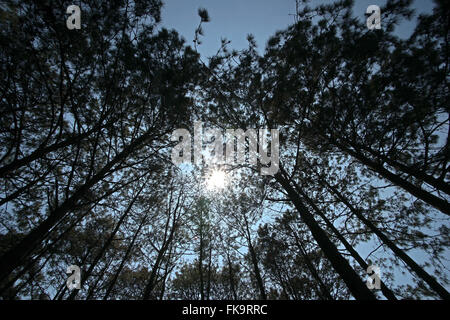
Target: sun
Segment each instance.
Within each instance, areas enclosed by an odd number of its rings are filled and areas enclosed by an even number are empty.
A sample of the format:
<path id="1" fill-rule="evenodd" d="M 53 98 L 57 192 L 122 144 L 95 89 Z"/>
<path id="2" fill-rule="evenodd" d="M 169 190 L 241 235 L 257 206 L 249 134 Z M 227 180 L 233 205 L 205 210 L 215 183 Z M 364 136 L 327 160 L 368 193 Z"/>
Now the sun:
<path id="1" fill-rule="evenodd" d="M 221 170 L 213 170 L 206 182 L 206 188 L 210 191 L 217 191 L 223 189 L 227 184 L 227 176 L 225 172 Z"/>

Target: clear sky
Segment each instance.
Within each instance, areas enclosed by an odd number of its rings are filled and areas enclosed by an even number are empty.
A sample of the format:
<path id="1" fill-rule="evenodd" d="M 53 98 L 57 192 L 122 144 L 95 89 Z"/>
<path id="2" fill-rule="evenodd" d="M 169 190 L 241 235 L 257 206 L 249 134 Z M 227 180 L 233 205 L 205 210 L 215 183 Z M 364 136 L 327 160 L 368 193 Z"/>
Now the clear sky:
<path id="1" fill-rule="evenodd" d="M 195 30 L 200 20 L 197 14 L 198 7 L 207 8 L 211 21 L 203 25 L 204 35 L 201 40 L 202 44 L 198 49 L 203 56 L 211 56 L 215 54 L 220 46 L 220 40 L 224 37 L 231 41 L 230 48 L 239 50 L 247 46 L 246 36 L 250 33 L 254 35 L 261 53 L 268 39 L 277 31 L 284 29 L 295 21 L 291 14 L 295 14 L 295 0 L 174 0 L 165 0 L 162 12 L 162 25 L 167 28 L 176 30 L 191 44 L 194 37 Z M 382 0 L 355 0 L 354 13 L 361 17 L 363 24 L 366 19 L 365 12 L 368 6 L 373 4 L 382 7 L 386 1 Z M 433 5 L 432 0 L 415 0 L 413 5 L 417 13 L 426 12 L 431 12 Z M 397 33 L 401 36 L 406 36 L 411 33 L 415 24 L 412 22 L 401 24 Z M 310 4 L 331 3 L 335 1 L 320 1 L 314 0 Z"/>

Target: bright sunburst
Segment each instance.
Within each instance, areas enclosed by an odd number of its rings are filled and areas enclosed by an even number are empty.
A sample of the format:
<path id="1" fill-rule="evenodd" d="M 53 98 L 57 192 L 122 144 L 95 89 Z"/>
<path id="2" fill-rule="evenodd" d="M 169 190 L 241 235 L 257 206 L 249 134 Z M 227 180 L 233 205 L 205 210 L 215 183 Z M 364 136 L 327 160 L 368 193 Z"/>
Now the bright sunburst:
<path id="1" fill-rule="evenodd" d="M 227 184 L 227 176 L 225 172 L 221 170 L 213 170 L 206 182 L 206 188 L 210 191 L 217 191 L 223 189 Z"/>

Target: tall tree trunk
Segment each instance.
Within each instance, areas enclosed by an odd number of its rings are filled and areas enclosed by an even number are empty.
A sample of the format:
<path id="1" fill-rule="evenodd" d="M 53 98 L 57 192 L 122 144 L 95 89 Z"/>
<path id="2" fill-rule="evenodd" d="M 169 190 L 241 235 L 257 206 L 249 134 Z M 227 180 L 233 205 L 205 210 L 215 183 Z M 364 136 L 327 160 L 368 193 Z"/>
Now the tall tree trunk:
<path id="1" fill-rule="evenodd" d="M 244 215 L 244 220 L 245 224 L 247 237 L 246 238 L 252 263 L 253 265 L 254 272 L 260 294 L 260 299 L 263 300 L 267 300 L 267 297 L 265 289 L 260 270 L 256 253 L 252 244 L 250 232 L 247 219 Z"/>
<path id="2" fill-rule="evenodd" d="M 364 270 L 367 270 L 368 266 L 364 260 L 347 240 L 342 235 L 336 228 L 333 224 L 326 216 L 317 206 L 312 199 L 308 197 L 306 193 L 294 182 L 294 185 L 297 191 L 323 220 L 330 229 L 343 244 L 346 249 Z M 386 286 L 382 280 L 380 280 L 380 287 L 383 294 L 388 300 L 397 300 L 395 294 Z"/>
<path id="3" fill-rule="evenodd" d="M 103 277 L 107 269 L 109 268 L 115 257 L 114 256 L 106 263 L 105 263 L 93 285 L 90 286 L 88 292 L 86 296 L 86 300 L 90 300 L 94 294 L 96 289 L 97 289 L 99 283 Z"/>
<path id="4" fill-rule="evenodd" d="M 208 268 L 207 285 L 206 296 L 206 300 L 210 300 L 211 281 L 211 277 L 212 261 L 212 251 L 211 240 L 210 238 L 209 249 Z"/>
<path id="5" fill-rule="evenodd" d="M 304 204 L 298 194 L 289 182 L 282 174 L 282 172 L 285 174 L 284 170 L 280 166 L 280 171 L 275 176 L 276 179 L 287 193 L 300 215 L 300 216 L 310 230 L 314 238 L 336 271 L 341 277 L 346 284 L 350 291 L 356 299 L 367 300 L 375 300 L 376 298 L 372 292 L 368 288 L 355 271 L 342 256 L 336 247 L 321 228 Z"/>
<path id="6" fill-rule="evenodd" d="M 146 184 L 144 183 L 136 194 L 130 202 L 128 206 L 125 211 L 120 218 L 115 227 L 105 242 L 102 247 L 98 252 L 87 271 L 82 273 L 81 286 L 82 287 L 86 281 L 90 276 L 92 272 L 107 250 L 111 244 L 115 236 L 119 230 L 126 218 L 130 212 L 134 204 Z M 73 300 L 78 293 L 80 289 L 74 289 L 71 293 L 67 300 Z"/>
<path id="7" fill-rule="evenodd" d="M 172 255 L 173 246 L 171 244 L 170 248 L 166 264 L 165 265 L 163 279 L 162 277 L 162 282 L 160 294 L 160 300 L 163 300 L 165 292 L 167 278 L 174 268 L 175 267 L 175 263 L 171 266 L 170 267 L 170 263 Z"/>
<path id="8" fill-rule="evenodd" d="M 288 228 L 289 228 L 294 237 L 297 246 L 300 250 L 302 256 L 306 264 L 308 269 L 313 277 L 319 285 L 320 290 L 320 294 L 324 299 L 333 300 L 334 300 L 325 284 L 320 277 L 320 276 L 317 270 L 309 258 L 306 251 L 300 241 L 298 237 L 298 236 L 293 229 L 289 226 Z"/>
<path id="9" fill-rule="evenodd" d="M 441 298 L 448 300 L 450 299 L 450 295 L 448 291 L 438 283 L 434 277 L 429 274 L 401 249 L 394 244 L 388 237 L 369 220 L 362 215 L 361 211 L 354 207 L 347 198 L 334 187 L 324 181 L 325 183 L 337 198 L 345 204 L 351 211 L 356 216 L 374 233 L 378 236 L 383 243 L 387 246 L 401 259 L 409 266 L 414 273 L 422 279 L 429 285 L 431 289 L 438 293 Z"/>
<path id="10" fill-rule="evenodd" d="M 353 150 L 339 143 L 332 139 L 332 143 L 345 152 L 352 156 L 359 161 L 381 176 L 407 191 L 414 196 L 423 201 L 434 207 L 446 215 L 450 215 L 450 204 L 446 201 L 416 186 L 385 168 L 384 166 L 366 157 L 360 153 Z"/>
<path id="11" fill-rule="evenodd" d="M 226 253 L 228 265 L 229 270 L 230 288 L 231 291 L 233 295 L 233 299 L 236 300 L 238 300 L 234 280 L 233 268 L 229 254 L 228 250 Z"/>
<path id="12" fill-rule="evenodd" d="M 91 246 L 87 251 L 85 255 L 82 258 L 80 262 L 80 265 L 83 265 L 88 258 L 90 254 L 91 253 L 93 248 Z M 65 293 L 68 288 L 66 283 L 63 284 L 63 289 L 57 299 L 55 295 L 55 298 L 53 299 L 62 300 L 63 298 Z"/>
<path id="13" fill-rule="evenodd" d="M 63 232 L 49 245 L 45 248 L 35 257 L 29 262 L 9 281 L 1 288 L 0 289 L 0 295 L 6 290 L 14 285 L 14 283 L 32 267 L 47 251 L 56 246 L 58 242 L 65 234 L 76 226 L 76 224 L 86 215 L 83 215 L 78 218 L 75 222 L 70 225 L 68 229 L 67 229 Z"/>
<path id="14" fill-rule="evenodd" d="M 115 274 L 113 278 L 109 284 L 105 294 L 103 298 L 103 300 L 107 300 L 122 270 L 125 265 L 126 261 L 127 261 L 136 240 L 144 224 L 147 217 L 147 215 L 145 215 L 142 220 L 133 236 L 132 240 L 129 245 Z"/>
<path id="15" fill-rule="evenodd" d="M 159 251 L 148 282 L 147 283 L 144 290 L 143 297 L 144 300 L 149 299 L 150 296 L 156 284 L 156 279 L 160 265 L 164 256 L 166 252 L 169 248 L 173 240 L 174 236 L 177 226 L 178 221 L 177 216 L 177 210 L 179 206 L 179 199 L 177 205 L 174 211 L 174 215 L 170 232 L 169 236 L 165 240 L 160 250 Z M 167 223 L 169 223 L 170 215 L 169 216 Z"/>
<path id="16" fill-rule="evenodd" d="M 199 256 L 199 260 L 198 262 L 199 266 L 200 286 L 200 300 L 204 300 L 204 288 L 203 269 L 203 236 L 202 227 L 200 230 L 200 239 Z"/>
<path id="17" fill-rule="evenodd" d="M 20 265 L 24 258 L 28 257 L 35 248 L 47 235 L 52 228 L 77 204 L 80 199 L 88 193 L 90 189 L 107 175 L 114 166 L 122 161 L 151 137 L 151 132 L 147 132 L 127 146 L 112 160 L 107 164 L 95 175 L 88 181 L 74 192 L 72 196 L 64 201 L 59 207 L 55 208 L 43 222 L 22 239 L 19 243 L 4 254 L 0 259 L 0 281 L 6 278 L 14 269 Z"/>
<path id="18" fill-rule="evenodd" d="M 51 257 L 51 255 L 49 255 L 41 266 L 38 267 L 37 270 L 30 272 L 29 277 L 29 279 L 18 286 L 16 290 L 19 292 L 26 286 L 30 284 L 34 279 L 37 274 L 43 269 L 50 259 Z"/>
<path id="19" fill-rule="evenodd" d="M 350 142 L 349 144 L 356 150 L 360 149 L 368 152 L 372 155 L 396 169 L 425 182 L 436 189 L 446 193 L 450 195 L 450 185 L 444 181 L 436 178 L 430 175 L 423 171 L 420 171 L 413 167 L 404 164 L 380 153 L 367 146 L 354 143 Z"/>

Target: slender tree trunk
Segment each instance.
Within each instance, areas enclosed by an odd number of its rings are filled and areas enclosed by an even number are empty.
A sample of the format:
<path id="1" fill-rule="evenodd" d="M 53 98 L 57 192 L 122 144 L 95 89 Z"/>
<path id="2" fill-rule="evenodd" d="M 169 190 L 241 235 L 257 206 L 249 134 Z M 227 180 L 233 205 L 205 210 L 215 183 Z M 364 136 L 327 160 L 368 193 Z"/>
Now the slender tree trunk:
<path id="1" fill-rule="evenodd" d="M 139 147 L 151 137 L 151 133 L 147 132 L 126 147 L 111 161 L 106 165 L 95 175 L 75 192 L 72 196 L 64 201 L 61 205 L 51 212 L 47 219 L 46 219 L 26 236 L 22 240 L 22 241 L 5 253 L 0 259 L 0 281 L 6 278 L 15 268 L 19 266 L 24 258 L 28 257 L 35 248 L 47 235 L 50 230 L 77 204 L 79 200 L 89 192 L 90 188 L 104 178 L 114 166 L 122 161 L 132 152 Z"/>
<path id="2" fill-rule="evenodd" d="M 330 240 L 325 232 L 321 228 L 314 218 L 305 206 L 298 194 L 286 178 L 280 173 L 285 171 L 280 167 L 280 171 L 275 176 L 276 179 L 288 194 L 290 199 L 293 203 L 300 215 L 300 216 L 310 230 L 314 238 L 337 272 L 345 282 L 350 291 L 356 299 L 367 300 L 375 300 L 376 298 L 372 292 L 368 289 L 366 285 L 345 259 L 341 255 L 336 247 Z"/>
<path id="3" fill-rule="evenodd" d="M 38 269 L 30 273 L 29 279 L 21 284 L 18 288 L 17 286 L 17 292 L 19 292 L 27 285 L 31 284 L 31 283 L 37 274 L 43 269 L 50 259 L 51 257 L 51 255 L 49 255 L 42 265 L 38 267 Z"/>
<path id="4" fill-rule="evenodd" d="M 156 279 L 159 268 L 163 258 L 170 245 L 173 240 L 178 221 L 176 217 L 176 213 L 177 209 L 175 209 L 172 225 L 169 236 L 165 241 L 159 251 L 149 279 L 144 290 L 143 297 L 144 300 L 149 299 L 150 296 L 156 284 Z M 178 203 L 177 206 L 178 209 Z"/>
<path id="5" fill-rule="evenodd" d="M 63 293 L 65 286 L 66 288 L 66 283 L 63 283 L 60 287 L 55 295 L 52 300 L 58 300 L 58 299 Z"/>
<path id="6" fill-rule="evenodd" d="M 292 229 L 289 225 L 289 228 L 294 237 L 297 246 L 300 250 L 302 256 L 308 268 L 308 269 L 313 277 L 319 285 L 320 289 L 320 294 L 324 299 L 333 300 L 334 300 L 325 284 L 320 277 L 320 276 L 317 270 L 309 258 L 306 251 L 300 241 L 297 234 Z"/>
<path id="7" fill-rule="evenodd" d="M 356 150 L 361 149 L 368 152 L 379 159 L 385 162 L 396 169 L 425 182 L 436 189 L 446 193 L 450 195 L 450 185 L 444 181 L 436 178 L 430 175 L 423 171 L 420 171 L 412 167 L 408 166 L 393 159 L 387 156 L 383 155 L 369 147 L 361 145 L 354 143 L 348 143 Z"/>
<path id="8" fill-rule="evenodd" d="M 361 211 L 355 208 L 346 197 L 341 194 L 336 188 L 325 182 L 331 191 L 335 194 L 337 198 L 345 204 L 351 211 L 356 216 L 374 233 L 378 236 L 383 243 L 387 246 L 401 259 L 409 266 L 413 272 L 427 283 L 442 299 L 449 300 L 450 296 L 449 292 L 442 286 L 438 283 L 434 277 L 429 274 L 401 249 L 394 244 L 388 237 L 369 220 L 362 215 Z"/>
<path id="9" fill-rule="evenodd" d="M 288 286 L 283 278 L 283 276 L 280 269 L 276 263 L 274 272 L 278 278 L 279 279 L 279 283 L 281 287 L 281 299 L 290 300 L 292 295 L 293 300 L 297 300 L 297 295 L 295 294 L 295 290 L 292 290 L 292 287 Z M 320 294 L 319 292 L 319 296 L 322 298 Z M 289 276 L 288 278 L 287 276 L 288 280 L 289 282 Z"/>
<path id="10" fill-rule="evenodd" d="M 40 258 L 51 248 L 53 248 L 62 237 L 65 233 L 72 229 L 80 219 L 79 219 L 74 223 L 65 231 L 59 236 L 46 248 L 38 255 L 29 262 L 16 274 L 15 274 L 13 278 L 7 282 L 6 283 L 1 289 L 0 287 L 0 295 L 9 288 L 13 286 L 15 282 L 29 270 L 33 265 L 37 263 Z"/>
<path id="11" fill-rule="evenodd" d="M 260 299 L 263 300 L 267 300 L 267 296 L 265 290 L 264 284 L 261 275 L 255 251 L 251 243 L 249 245 L 249 250 L 252 262 L 255 275 L 257 283 L 260 293 Z"/>
<path id="12" fill-rule="evenodd" d="M 162 281 L 160 296 L 160 300 L 163 300 L 165 292 L 167 278 L 172 271 L 175 266 L 175 264 L 170 267 L 169 263 L 170 263 L 172 256 L 172 252 L 173 248 L 172 244 L 168 255 L 167 261 L 165 265 L 163 278 Z"/>
<path id="13" fill-rule="evenodd" d="M 87 252 L 86 253 L 83 257 L 80 262 L 81 262 L 80 265 L 83 265 L 89 256 L 93 248 L 88 248 Z M 64 282 L 63 287 L 63 289 L 61 293 L 57 299 L 58 300 L 62 300 L 66 291 L 68 288 L 66 282 Z M 56 299 L 56 295 L 55 298 L 53 299 Z"/>
<path id="14" fill-rule="evenodd" d="M 446 215 L 450 215 L 450 204 L 446 201 L 414 185 L 406 180 L 402 178 L 398 175 L 393 173 L 385 168 L 380 164 L 349 148 L 333 140 L 332 143 L 334 144 L 342 150 L 355 158 L 368 167 L 372 170 L 391 182 L 407 191 L 411 194 L 425 202 L 434 207 Z"/>
<path id="15" fill-rule="evenodd" d="M 130 212 L 134 204 L 146 184 L 144 183 L 136 194 L 130 202 L 128 206 L 125 211 L 120 218 L 115 227 L 105 242 L 102 247 L 98 252 L 87 271 L 82 273 L 81 288 L 86 281 L 92 273 L 94 269 L 105 253 L 111 244 L 115 236 L 119 230 L 126 218 Z M 69 300 L 73 300 L 79 292 L 79 289 L 74 289 L 68 299 Z"/>
<path id="16" fill-rule="evenodd" d="M 203 236 L 202 227 L 200 230 L 200 235 L 199 262 L 198 260 L 199 266 L 200 286 L 200 300 L 204 300 L 204 288 L 203 269 Z"/>
<path id="17" fill-rule="evenodd" d="M 14 283 L 33 265 L 47 252 L 51 249 L 54 248 L 63 237 L 66 233 L 73 229 L 92 209 L 95 205 L 94 205 L 90 208 L 82 215 L 75 221 L 65 230 L 52 241 L 52 243 L 45 248 L 35 257 L 16 274 L 13 279 L 12 279 L 0 289 L 0 294 L 5 290 L 13 286 Z"/>
<path id="18" fill-rule="evenodd" d="M 265 289 L 260 270 L 258 263 L 258 260 L 253 246 L 251 242 L 250 230 L 249 229 L 247 218 L 244 215 L 244 220 L 246 229 L 247 237 L 247 241 L 250 255 L 253 266 L 254 271 L 259 291 L 260 291 L 260 299 L 263 300 L 267 300 L 267 297 Z"/>
<path id="19" fill-rule="evenodd" d="M 114 257 L 110 259 L 109 260 L 107 263 L 105 263 L 103 267 L 99 273 L 99 275 L 95 281 L 93 285 L 90 286 L 88 292 L 86 296 L 86 300 L 90 300 L 94 294 L 97 287 L 100 281 L 103 277 L 106 271 L 109 267 L 114 259 Z"/>
<path id="20" fill-rule="evenodd" d="M 333 224 L 326 216 L 317 206 L 298 185 L 294 181 L 295 188 L 299 193 L 313 209 L 324 221 L 330 229 L 343 244 L 346 249 L 364 270 L 367 270 L 368 266 L 364 260 L 347 240 L 342 235 L 336 228 Z M 397 300 L 395 294 L 386 286 L 382 280 L 380 280 L 380 287 L 383 294 L 388 300 Z"/>
<path id="21" fill-rule="evenodd" d="M 210 300 L 211 281 L 211 277 L 212 261 L 212 251 L 211 240 L 210 238 L 209 251 L 208 269 L 207 285 L 206 296 L 206 300 Z"/>
<path id="22" fill-rule="evenodd" d="M 147 215 L 145 215 L 140 224 L 138 228 L 134 234 L 132 240 L 129 245 L 115 274 L 114 277 L 109 284 L 105 294 L 103 298 L 103 300 L 107 300 L 122 270 L 125 265 L 126 261 L 127 261 L 136 240 L 145 222 Z"/>
<path id="23" fill-rule="evenodd" d="M 229 254 L 228 250 L 226 253 L 227 257 L 228 266 L 229 270 L 230 288 L 233 295 L 234 300 L 237 300 L 237 295 L 234 282 L 233 268 Z"/>

